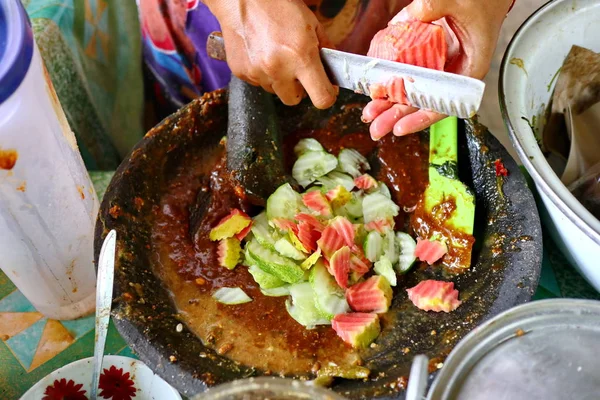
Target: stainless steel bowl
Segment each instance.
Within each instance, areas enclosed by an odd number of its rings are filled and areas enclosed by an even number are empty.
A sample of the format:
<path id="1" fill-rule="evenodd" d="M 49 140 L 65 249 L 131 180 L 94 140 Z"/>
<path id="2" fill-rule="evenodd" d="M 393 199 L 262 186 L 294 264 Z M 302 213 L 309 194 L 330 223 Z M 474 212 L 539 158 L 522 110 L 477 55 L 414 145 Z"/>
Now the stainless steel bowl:
<path id="1" fill-rule="evenodd" d="M 500 71 L 499 92 L 501 111 L 512 141 L 522 162 L 535 182 L 543 205 L 540 209 L 541 219 L 560 249 L 568 259 L 596 289 L 600 291 L 600 222 L 572 195 L 553 170 L 542 153 L 533 130 L 542 132 L 544 111 L 551 98 L 553 78 L 574 44 L 600 52 L 600 0 L 554 0 L 541 7 L 522 25 L 513 38 L 505 54 Z"/>

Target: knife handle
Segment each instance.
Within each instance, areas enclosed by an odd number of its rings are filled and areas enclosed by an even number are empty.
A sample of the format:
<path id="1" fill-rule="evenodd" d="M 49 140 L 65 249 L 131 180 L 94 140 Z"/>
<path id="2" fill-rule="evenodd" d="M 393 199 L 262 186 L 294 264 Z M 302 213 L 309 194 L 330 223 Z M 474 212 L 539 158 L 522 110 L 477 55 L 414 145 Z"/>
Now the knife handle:
<path id="1" fill-rule="evenodd" d="M 207 41 L 206 47 L 208 56 L 214 59 L 222 61 L 226 61 L 226 57 L 224 40 L 221 32 L 216 31 L 209 34 Z"/>

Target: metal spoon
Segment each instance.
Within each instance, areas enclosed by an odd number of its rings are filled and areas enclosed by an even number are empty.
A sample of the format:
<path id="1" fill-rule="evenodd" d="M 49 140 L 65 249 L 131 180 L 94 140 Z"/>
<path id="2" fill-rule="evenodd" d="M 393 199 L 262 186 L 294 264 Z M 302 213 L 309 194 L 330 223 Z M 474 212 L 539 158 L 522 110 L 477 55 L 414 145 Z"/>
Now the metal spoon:
<path id="1" fill-rule="evenodd" d="M 95 342 L 93 364 L 93 370 L 90 400 L 96 400 L 107 334 L 109 324 L 112 301 L 114 270 L 116 246 L 116 230 L 111 230 L 106 237 L 103 243 L 99 258 L 97 281 L 96 294 Z"/>
<path id="2" fill-rule="evenodd" d="M 428 357 L 424 355 L 417 355 L 414 359 L 411 367 L 406 395 L 406 400 L 424 400 L 426 396 L 428 377 L 429 379 L 428 366 Z"/>

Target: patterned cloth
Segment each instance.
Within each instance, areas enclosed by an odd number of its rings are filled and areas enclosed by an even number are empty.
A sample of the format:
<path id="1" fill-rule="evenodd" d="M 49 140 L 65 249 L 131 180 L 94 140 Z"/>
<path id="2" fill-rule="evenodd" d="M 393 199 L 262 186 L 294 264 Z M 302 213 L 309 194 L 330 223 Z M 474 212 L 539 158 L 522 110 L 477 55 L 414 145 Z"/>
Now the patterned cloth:
<path id="1" fill-rule="evenodd" d="M 206 53 L 206 42 L 209 34 L 214 31 L 220 31 L 219 23 L 207 7 L 199 0 L 138 0 L 142 32 L 144 61 L 154 80 L 155 93 L 162 102 L 159 106 L 173 110 L 180 107 L 206 91 L 210 91 L 227 86 L 231 73 L 226 63 L 210 59 Z M 355 53 L 366 53 L 371 38 L 380 29 L 404 6 L 411 0 L 304 0 L 324 27 L 330 39 L 338 48 Z"/>
<path id="2" fill-rule="evenodd" d="M 131 0 L 21 0 L 30 16 L 36 41 L 69 123 L 76 136 L 86 166 L 91 169 L 114 170 L 121 160 L 142 137 L 143 88 L 142 71 L 140 66 L 141 54 L 140 30 L 136 4 Z"/>

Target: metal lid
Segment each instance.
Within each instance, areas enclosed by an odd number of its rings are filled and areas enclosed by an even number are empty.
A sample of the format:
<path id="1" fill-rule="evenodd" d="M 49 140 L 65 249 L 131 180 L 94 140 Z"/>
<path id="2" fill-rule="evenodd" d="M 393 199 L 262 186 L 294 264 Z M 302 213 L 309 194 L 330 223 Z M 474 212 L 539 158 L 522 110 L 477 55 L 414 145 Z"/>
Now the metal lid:
<path id="1" fill-rule="evenodd" d="M 34 43 L 32 29 L 27 15 L 20 0 L 0 0 L 0 104 L 12 95 L 20 85 L 24 78 L 29 68 L 33 53 L 33 47 Z"/>
<path id="2" fill-rule="evenodd" d="M 451 353 L 430 391 L 428 399 L 476 400 L 565 399 L 600 399 L 600 301 L 565 299 L 554 299 L 533 302 L 508 310 L 477 328 L 464 338 Z"/>

